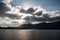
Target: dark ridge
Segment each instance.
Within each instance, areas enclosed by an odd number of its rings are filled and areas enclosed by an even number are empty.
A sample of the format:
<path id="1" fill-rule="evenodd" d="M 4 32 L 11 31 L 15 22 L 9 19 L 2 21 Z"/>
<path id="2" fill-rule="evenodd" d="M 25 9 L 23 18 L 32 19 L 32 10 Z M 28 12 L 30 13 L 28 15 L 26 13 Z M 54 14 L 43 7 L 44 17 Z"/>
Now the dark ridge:
<path id="1" fill-rule="evenodd" d="M 18 27 L 0 27 L 0 29 L 60 29 L 60 21 L 57 22 L 49 23 L 42 22 L 44 23 L 35 24 L 35 25 L 28 23 L 30 24 L 24 24 Z"/>
<path id="2" fill-rule="evenodd" d="M 56 22 L 50 23 L 45 23 L 45 22 L 33 25 L 31 24 L 26 24 L 22 25 L 22 28 L 33 29 L 60 29 L 60 21 Z"/>

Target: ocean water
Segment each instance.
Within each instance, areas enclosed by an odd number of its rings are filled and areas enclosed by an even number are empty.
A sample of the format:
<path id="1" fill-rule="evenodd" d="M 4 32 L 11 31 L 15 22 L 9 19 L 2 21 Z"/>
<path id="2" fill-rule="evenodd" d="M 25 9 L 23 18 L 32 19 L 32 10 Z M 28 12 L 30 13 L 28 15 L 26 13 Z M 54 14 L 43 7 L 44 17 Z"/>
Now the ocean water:
<path id="1" fill-rule="evenodd" d="M 60 40 L 60 30 L 43 30 L 31 29 L 17 29 L 19 30 L 15 29 L 0 29 L 0 40 Z"/>

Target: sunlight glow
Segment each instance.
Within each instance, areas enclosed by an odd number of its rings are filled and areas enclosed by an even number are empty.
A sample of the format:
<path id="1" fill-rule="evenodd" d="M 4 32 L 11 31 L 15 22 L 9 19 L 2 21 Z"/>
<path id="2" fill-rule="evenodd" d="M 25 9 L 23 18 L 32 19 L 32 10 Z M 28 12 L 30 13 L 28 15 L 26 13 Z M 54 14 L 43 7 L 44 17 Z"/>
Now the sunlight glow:
<path id="1" fill-rule="evenodd" d="M 26 10 L 29 8 L 34 6 L 34 4 L 32 3 L 23 3 L 23 8 Z"/>

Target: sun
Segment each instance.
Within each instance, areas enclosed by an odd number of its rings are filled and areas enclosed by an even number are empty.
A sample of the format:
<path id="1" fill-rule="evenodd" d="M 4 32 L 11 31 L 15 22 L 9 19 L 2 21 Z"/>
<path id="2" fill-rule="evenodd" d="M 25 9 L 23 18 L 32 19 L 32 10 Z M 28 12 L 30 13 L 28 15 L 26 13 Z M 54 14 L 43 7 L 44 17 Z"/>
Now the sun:
<path id="1" fill-rule="evenodd" d="M 33 6 L 30 4 L 25 3 L 23 6 L 25 10 L 26 10 L 31 7 Z"/>
<path id="2" fill-rule="evenodd" d="M 23 8 L 26 10 L 29 8 L 33 7 L 32 3 L 23 3 Z"/>

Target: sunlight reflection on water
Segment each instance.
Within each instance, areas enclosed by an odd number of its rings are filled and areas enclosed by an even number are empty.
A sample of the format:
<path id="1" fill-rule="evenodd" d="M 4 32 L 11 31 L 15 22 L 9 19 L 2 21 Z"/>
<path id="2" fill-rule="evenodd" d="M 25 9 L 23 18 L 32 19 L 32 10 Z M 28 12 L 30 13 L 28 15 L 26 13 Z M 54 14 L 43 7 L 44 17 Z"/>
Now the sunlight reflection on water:
<path id="1" fill-rule="evenodd" d="M 60 30 L 34 30 L 30 29 L 32 30 L 0 30 L 0 39 L 3 40 L 58 40 L 60 36 Z"/>

